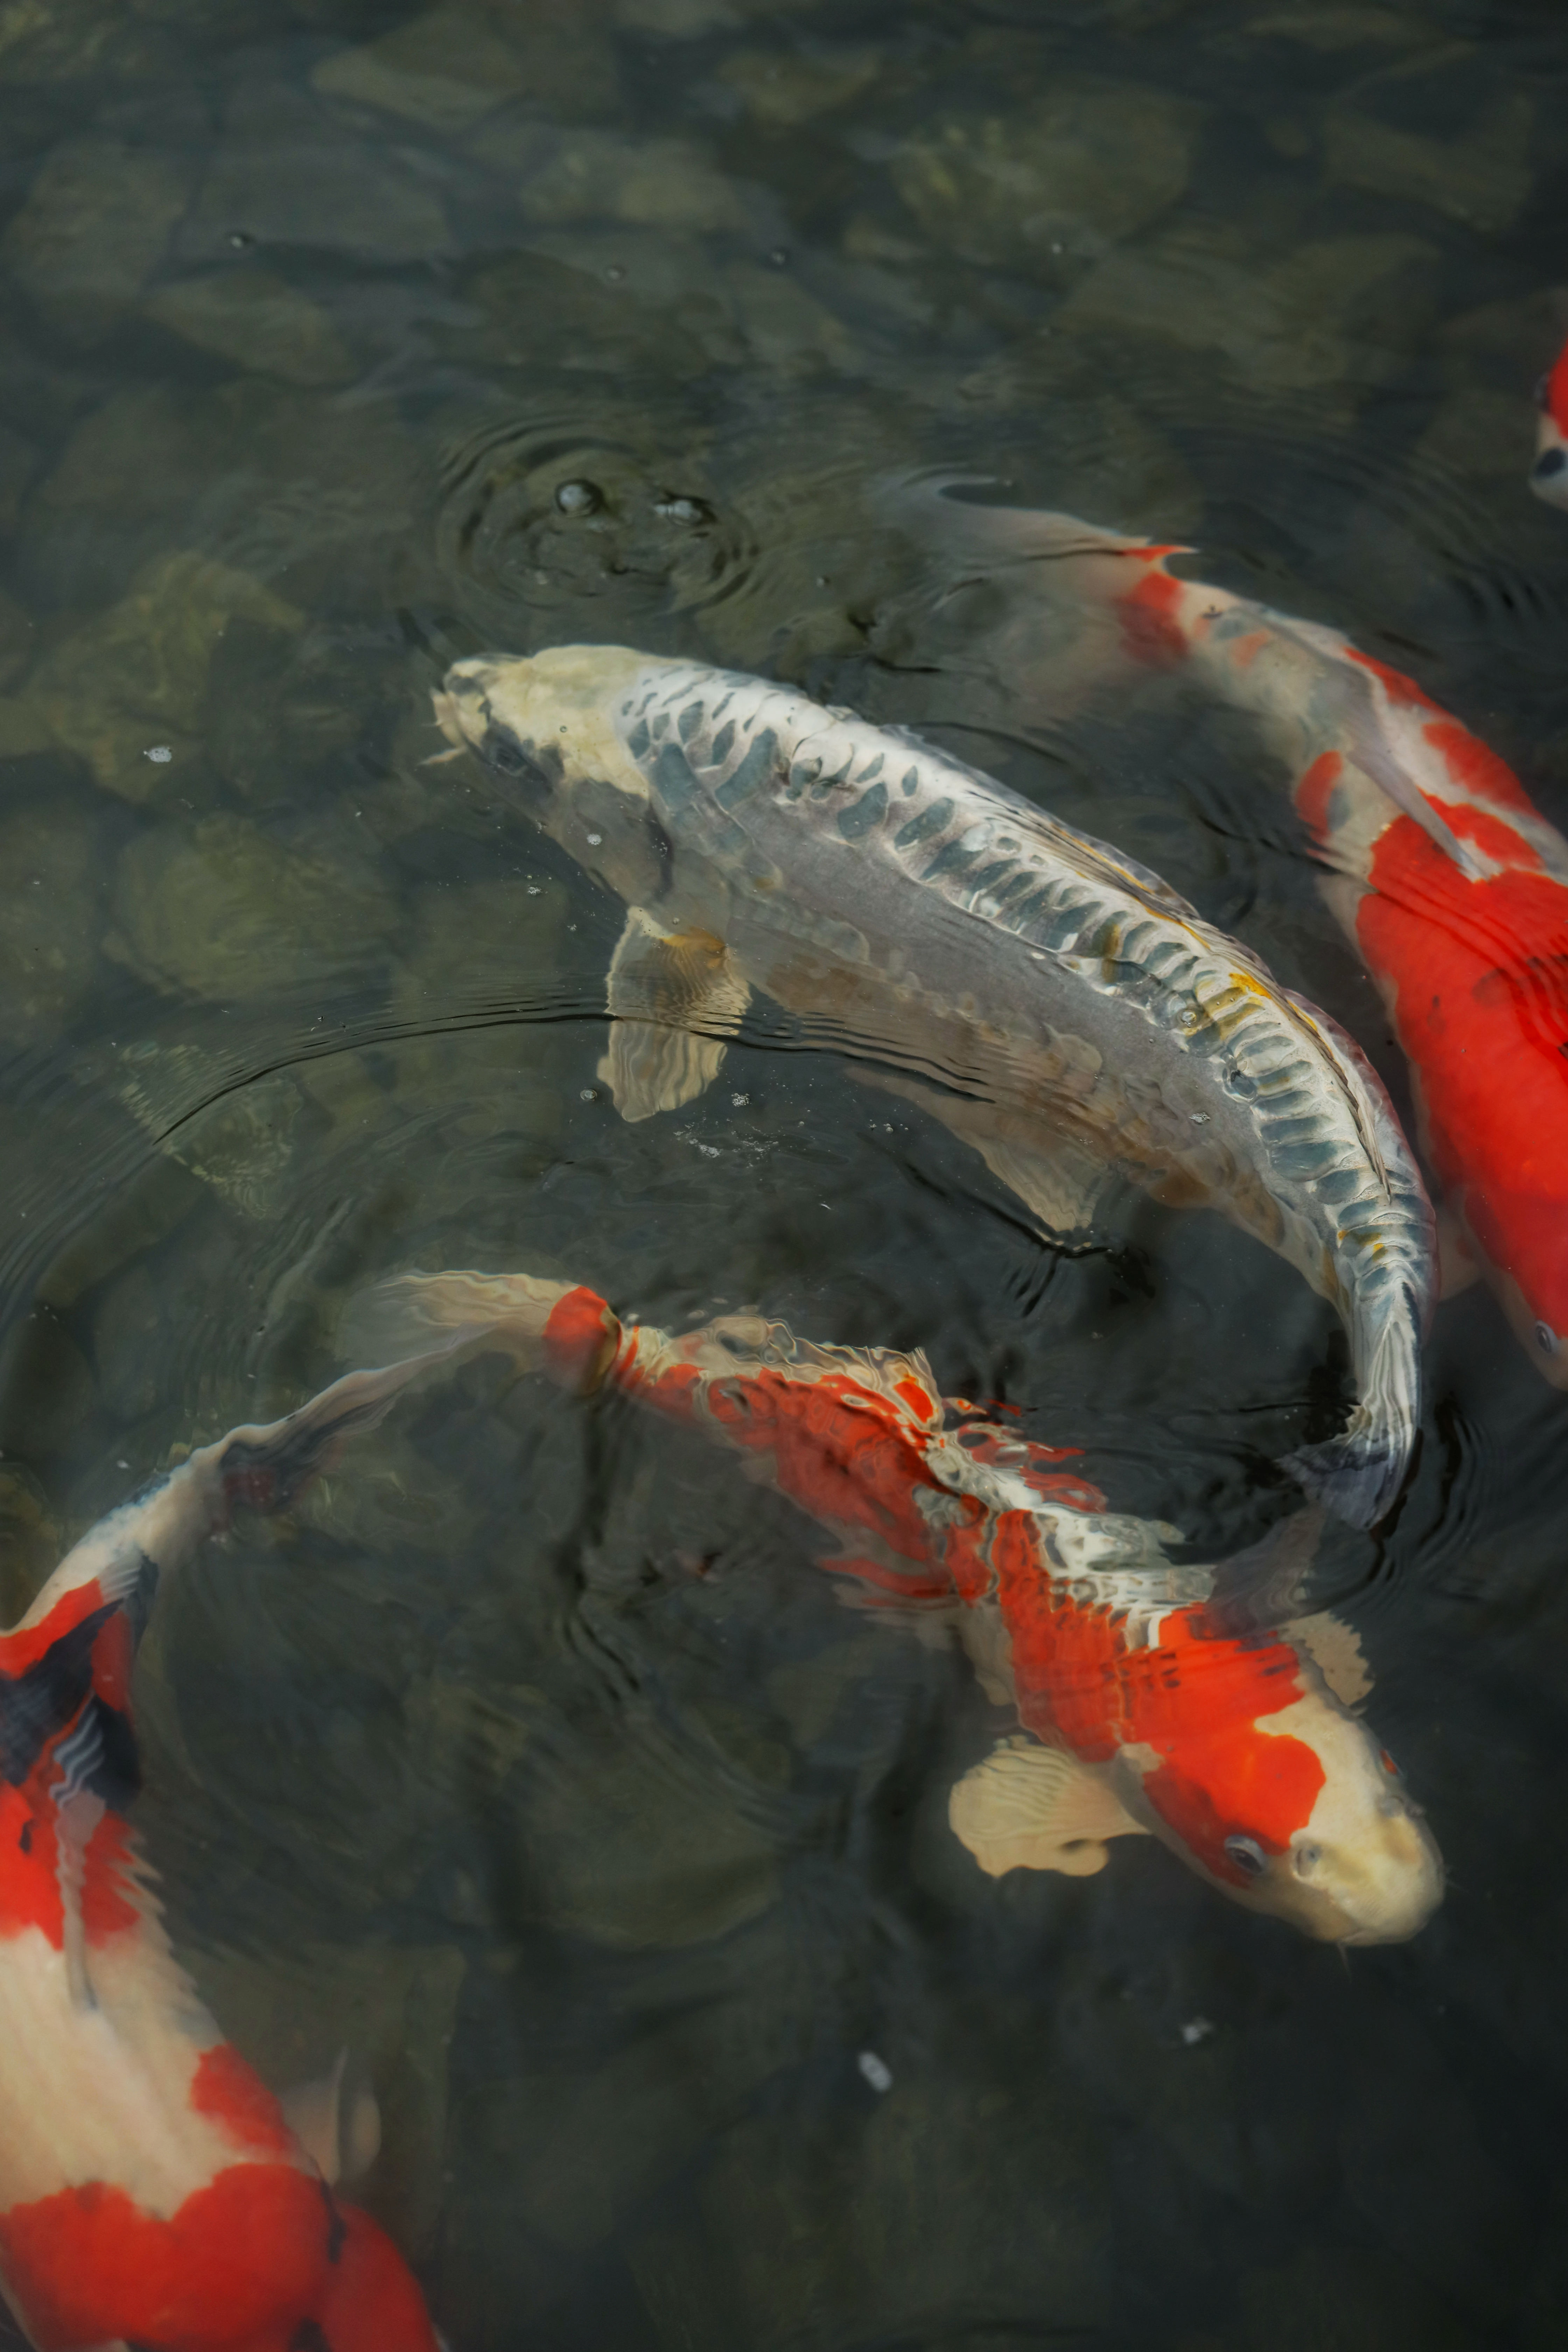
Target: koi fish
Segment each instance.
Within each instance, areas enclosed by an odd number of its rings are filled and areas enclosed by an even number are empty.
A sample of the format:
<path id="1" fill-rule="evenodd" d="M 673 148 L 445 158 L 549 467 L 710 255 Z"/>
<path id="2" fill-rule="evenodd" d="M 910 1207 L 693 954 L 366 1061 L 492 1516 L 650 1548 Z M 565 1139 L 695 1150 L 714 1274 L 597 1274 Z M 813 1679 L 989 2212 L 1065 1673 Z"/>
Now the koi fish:
<path id="1" fill-rule="evenodd" d="M 1171 572 L 1170 560 L 1189 551 L 1105 532 L 1073 518 L 923 499 L 922 518 L 950 546 L 995 565 L 1027 564 L 1045 606 L 1063 597 L 1115 629 L 1115 659 L 1152 668 L 1184 668 L 1214 694 L 1256 716 L 1290 775 L 1294 803 L 1324 873 L 1322 894 L 1379 991 L 1411 1075 L 1421 1146 L 1442 1191 L 1447 1293 L 1483 1273 L 1535 1366 L 1557 1388 L 1568 1385 L 1568 845 L 1539 813 L 1508 766 L 1406 677 L 1361 652 L 1339 633 Z M 1026 661 L 1025 638 L 1014 635 L 1009 653 Z"/>
<path id="2" fill-rule="evenodd" d="M 368 2214 L 334 2196 L 335 2156 L 318 2129 L 312 2155 L 278 2101 L 223 2037 L 174 1956 L 127 1819 L 139 1780 L 129 1692 L 133 1654 L 159 1584 L 240 1506 L 279 1508 L 331 1460 L 346 1435 L 376 1421 L 420 1363 L 347 1376 L 282 1422 L 233 1430 L 100 1520 L 62 1561 L 19 1623 L 0 1637 L 0 2288 L 33 2345 L 52 2352 L 434 2352 L 437 2341 L 419 2290 L 395 2248 Z"/>
<path id="3" fill-rule="evenodd" d="M 559 647 L 528 658 L 459 661 L 436 700 L 438 721 L 455 748 L 472 748 L 504 778 L 542 827 L 628 908 L 608 976 L 610 1045 L 600 1072 L 628 1120 L 688 1102 L 710 1083 L 753 991 L 763 991 L 949 1127 L 1054 1231 L 1079 1229 L 1118 1173 L 1173 1205 L 1213 1205 L 1285 1257 L 1338 1311 L 1349 1333 L 1358 1401 L 1342 1434 L 1289 1457 L 1299 1481 L 1354 1525 L 1375 1523 L 1400 1488 L 1418 1417 L 1419 1345 L 1430 1302 L 1432 1223 L 1423 1187 L 1382 1087 L 1352 1041 L 1147 869 L 926 744 L 754 678 L 614 647 Z"/>
<path id="4" fill-rule="evenodd" d="M 1212 1605 L 1215 1572 L 1173 1563 L 1163 1548 L 1176 1528 L 1110 1512 L 1099 1489 L 1063 1467 L 1068 1454 L 1023 1441 L 968 1406 L 942 1399 L 923 1354 L 812 1344 L 756 1316 L 726 1317 L 682 1336 L 621 1321 L 591 1288 L 541 1278 L 457 1273 L 406 1276 L 384 1286 L 369 1308 L 378 1349 L 499 1348 L 575 1393 L 614 1391 L 728 1449 L 831 1535 L 837 1549 L 821 1562 L 868 1605 L 954 1621 L 990 1696 L 1014 1705 L 1020 1728 L 956 1784 L 949 1803 L 951 1825 L 986 1873 L 1023 1866 L 1085 1875 L 1104 1866 L 1110 1837 L 1152 1832 L 1211 1885 L 1242 1906 L 1290 1921 L 1312 1937 L 1352 1945 L 1399 1940 L 1416 1933 L 1442 1897 L 1442 1866 L 1434 1843 L 1388 1757 L 1352 1708 L 1369 1684 L 1352 1635 L 1322 1617 L 1268 1633 L 1229 1634 Z"/>
<path id="5" fill-rule="evenodd" d="M 1531 488 L 1545 501 L 1568 509 L 1568 345 L 1564 346 L 1555 363 L 1537 386 L 1537 454 L 1530 478 Z"/>

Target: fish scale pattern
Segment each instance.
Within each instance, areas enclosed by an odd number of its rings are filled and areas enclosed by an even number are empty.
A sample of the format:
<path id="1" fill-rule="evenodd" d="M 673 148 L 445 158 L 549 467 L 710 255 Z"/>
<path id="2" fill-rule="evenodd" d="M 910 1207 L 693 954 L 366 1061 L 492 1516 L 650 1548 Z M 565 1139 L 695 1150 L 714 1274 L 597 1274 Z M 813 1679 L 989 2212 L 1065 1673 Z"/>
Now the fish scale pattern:
<path id="1" fill-rule="evenodd" d="M 1434 1224 L 1423 1185 L 1379 1080 L 1351 1039 L 1279 985 L 1260 961 L 1207 925 L 1185 899 L 1138 863 L 1049 816 L 942 752 L 824 708 L 782 689 L 693 664 L 646 673 L 618 709 L 623 739 L 664 804 L 711 846 L 731 848 L 763 838 L 759 816 L 837 802 L 835 830 L 860 856 L 891 861 L 920 886 L 1142 1020 L 1168 1053 L 1216 1066 L 1221 1085 L 1247 1119 L 1267 1188 L 1252 1211 L 1254 1227 L 1346 1316 L 1363 1392 L 1346 1437 L 1367 1453 L 1368 1496 L 1384 1507 L 1402 1464 L 1378 1433 L 1408 1414 L 1418 1387 L 1417 1348 L 1430 1311 Z M 1247 1190 L 1235 1156 L 1167 1084 L 1141 1082 L 1081 1052 L 1067 1055 L 1061 1087 L 1091 1123 L 1114 1129 L 1148 1161 L 1163 1154 L 1215 1189 Z M 1308 1449 L 1296 1465 L 1311 1485 L 1321 1450 Z"/>

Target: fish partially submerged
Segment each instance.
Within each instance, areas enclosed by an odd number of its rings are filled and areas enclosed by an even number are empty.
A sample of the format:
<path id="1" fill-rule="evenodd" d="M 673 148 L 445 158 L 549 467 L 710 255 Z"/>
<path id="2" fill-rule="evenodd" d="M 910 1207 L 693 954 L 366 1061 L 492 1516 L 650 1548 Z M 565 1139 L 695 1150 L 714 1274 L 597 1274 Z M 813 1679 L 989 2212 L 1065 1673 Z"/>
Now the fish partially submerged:
<path id="1" fill-rule="evenodd" d="M 240 1504 L 265 1511 L 284 1506 L 331 1458 L 347 1435 L 376 1420 L 423 1362 L 348 1376 L 282 1422 L 231 1431 L 97 1524 L 58 1566 L 17 1626 L 0 1636 L 0 2289 L 39 2352 L 437 2352 L 437 2339 L 418 2288 L 395 2248 L 368 2214 L 334 2196 L 337 2128 L 302 2133 L 222 2034 L 174 1956 L 127 1819 L 139 1776 L 129 1693 L 133 1654 L 159 1587 Z"/>
<path id="2" fill-rule="evenodd" d="M 522 807 L 628 908 L 609 974 L 610 1045 L 602 1071 L 624 1116 L 636 1120 L 689 1100 L 710 1082 L 752 992 L 762 991 L 940 1118 L 1058 1233 L 1086 1226 L 1107 1181 L 1124 1174 L 1173 1205 L 1212 1205 L 1287 1258 L 1342 1317 L 1359 1398 L 1343 1433 L 1289 1457 L 1294 1475 L 1350 1522 L 1373 1524 L 1399 1490 L 1418 1421 L 1418 1349 L 1430 1299 L 1431 1222 L 1421 1182 L 1380 1084 L 1352 1041 L 1148 870 L 933 748 L 755 678 L 611 647 L 560 647 L 526 659 L 463 660 L 448 672 L 437 716 L 454 746 L 470 746 L 511 784 Z"/>
<path id="3" fill-rule="evenodd" d="M 1423 1148 L 1442 1191 L 1447 1291 L 1482 1271 L 1536 1368 L 1556 1387 L 1568 1387 L 1568 843 L 1538 812 L 1508 766 L 1406 677 L 1362 653 L 1340 634 L 1173 572 L 1172 560 L 1190 551 L 1101 530 L 1069 516 L 983 507 L 923 495 L 904 509 L 952 552 L 1000 577 L 1012 565 L 1046 638 L 1045 607 L 1067 603 L 1106 620 L 1121 667 L 1185 670 L 1209 693 L 1253 714 L 1289 773 L 1295 807 L 1324 869 L 1323 896 L 1379 990 L 1410 1069 Z M 1030 683 L 1028 602 L 1009 638 L 1010 677 L 1023 697 L 1049 692 Z"/>
<path id="4" fill-rule="evenodd" d="M 1552 369 L 1542 380 L 1537 392 L 1538 420 L 1536 457 L 1530 478 L 1531 489 L 1545 501 L 1568 509 L 1568 344 L 1564 346 Z"/>
<path id="5" fill-rule="evenodd" d="M 1353 1710 L 1370 1684 L 1352 1634 L 1327 1617 L 1236 1634 L 1212 1604 L 1215 1572 L 1173 1562 L 1163 1546 L 1178 1530 L 1112 1512 L 1058 1450 L 1023 1442 L 980 1412 L 941 1397 L 923 1354 L 810 1344 L 757 1316 L 727 1317 L 683 1336 L 621 1321 L 592 1289 L 546 1278 L 456 1273 L 402 1277 L 371 1303 L 376 1350 L 500 1348 L 576 1393 L 613 1390 L 730 1449 L 831 1535 L 837 1549 L 821 1562 L 870 1605 L 955 1625 L 990 1696 L 1016 1707 L 1018 1727 L 956 1784 L 948 1807 L 952 1829 L 989 1874 L 1026 1866 L 1083 1875 L 1104 1867 L 1110 1838 L 1152 1832 L 1210 1884 L 1247 1907 L 1284 1918 L 1316 1938 L 1359 1945 L 1414 1935 L 1442 1897 L 1437 1849 L 1387 1756 Z"/>

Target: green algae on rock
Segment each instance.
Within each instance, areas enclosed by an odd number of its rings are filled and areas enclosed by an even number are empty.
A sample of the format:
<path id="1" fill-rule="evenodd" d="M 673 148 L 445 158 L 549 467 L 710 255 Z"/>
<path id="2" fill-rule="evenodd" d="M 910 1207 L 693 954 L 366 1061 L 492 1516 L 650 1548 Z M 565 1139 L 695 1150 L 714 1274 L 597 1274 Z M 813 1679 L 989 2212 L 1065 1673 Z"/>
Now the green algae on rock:
<path id="1" fill-rule="evenodd" d="M 141 835 L 121 854 L 112 901 L 114 928 L 105 941 L 105 951 L 155 986 L 218 1000 L 278 993 L 383 959 L 396 919 L 395 905 L 385 884 L 290 849 L 237 814 L 217 814 L 191 823 L 169 823 Z"/>
<path id="2" fill-rule="evenodd" d="M 940 116 L 903 144 L 890 168 L 897 191 L 930 237 L 973 262 L 1005 267 L 1064 252 L 1070 263 L 1145 226 L 1176 201 L 1186 183 L 1201 110 L 1190 100 L 1136 84 L 1061 81 L 1030 112 Z"/>
<path id="3" fill-rule="evenodd" d="M 27 198 L 5 232 L 2 251 L 11 274 L 58 330 L 74 341 L 91 342 L 106 333 L 118 317 L 136 300 L 167 246 L 170 232 L 184 209 L 187 190 L 184 173 L 167 156 L 112 140 L 83 136 L 50 149 L 32 183 Z"/>
<path id="4" fill-rule="evenodd" d="M 177 763 L 182 771 L 199 745 L 208 673 L 218 645 L 232 623 L 241 619 L 264 631 L 291 635 L 303 625 L 300 613 L 246 573 L 187 549 L 156 559 L 142 570 L 123 600 L 55 646 L 37 667 L 29 694 L 60 742 L 87 760 L 100 785 L 133 803 L 153 800 Z"/>
<path id="5" fill-rule="evenodd" d="M 0 820 L 0 1037 L 9 1043 L 33 1045 L 55 1041 L 86 998 L 96 965 L 98 909 L 101 896 L 101 843 L 90 814 L 62 798 L 58 803 L 26 807 Z"/>
<path id="6" fill-rule="evenodd" d="M 326 310 L 268 269 L 221 271 L 177 280 L 158 289 L 143 304 L 148 315 L 197 348 L 257 373 L 301 385 L 337 384 L 353 376 L 356 363 L 336 331 Z"/>

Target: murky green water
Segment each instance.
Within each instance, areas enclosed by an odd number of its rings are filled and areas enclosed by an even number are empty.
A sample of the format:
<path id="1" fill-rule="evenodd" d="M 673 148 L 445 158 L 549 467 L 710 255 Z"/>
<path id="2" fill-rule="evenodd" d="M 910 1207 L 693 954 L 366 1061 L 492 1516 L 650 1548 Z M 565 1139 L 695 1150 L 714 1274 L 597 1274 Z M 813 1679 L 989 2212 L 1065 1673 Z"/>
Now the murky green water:
<path id="1" fill-rule="evenodd" d="M 0 38 L 0 992 L 5 1601 L 19 1607 L 66 1539 L 184 1442 L 291 1405 L 331 1373 L 344 1299 L 412 1264 L 566 1273 L 670 1325 L 755 1300 L 815 1338 L 927 1347 L 944 1388 L 1022 1403 L 1032 1435 L 1083 1447 L 1120 1506 L 1176 1519 L 1205 1554 L 1257 1536 L 1284 1499 L 1272 1462 L 1343 1396 L 1331 1318 L 1288 1271 L 1215 1221 L 1141 1210 L 1117 1249 L 1058 1259 L 953 1139 L 760 1018 L 700 1104 L 626 1129 L 598 1084 L 605 969 L 622 916 L 466 767 L 430 766 L 429 687 L 458 655 L 591 637 L 759 669 L 931 735 L 1151 863 L 1352 1026 L 1402 1088 L 1373 996 L 1318 904 L 1278 786 L 1245 730 L 1169 697 L 1044 728 L 1004 664 L 984 593 L 943 607 L 869 495 L 878 475 L 936 466 L 1006 478 L 1015 499 L 1203 542 L 1217 578 L 1344 628 L 1451 703 L 1568 816 L 1568 526 L 1528 498 L 1531 383 L 1562 337 L 1568 41 L 1557 7 L 1102 0 L 913 6 L 650 0 L 470 0 L 426 14 L 363 0 L 3 0 Z M 1184 2352 L 1546 2352 L 1568 2333 L 1562 1805 L 1568 1700 L 1563 1416 L 1477 1290 L 1438 1317 L 1418 1477 L 1391 1536 L 1338 1547 L 1333 1586 L 1378 1671 L 1377 1721 L 1430 1811 L 1453 1873 L 1447 1906 L 1414 1945 L 1342 1957 L 1229 1909 L 1149 1841 L 1092 1879 L 982 1878 L 945 1828 L 946 1790 L 995 1728 L 966 1667 L 837 1606 L 791 1510 L 667 1433 L 478 1367 L 399 1412 L 285 1524 L 216 1548 L 169 1596 L 143 1656 L 144 1827 L 190 1964 L 232 2038 L 278 2083 L 355 2048 L 381 2091 L 386 2144 L 367 2197 L 412 2252 L 457 2352 L 883 2352 L 1065 2344 Z"/>

